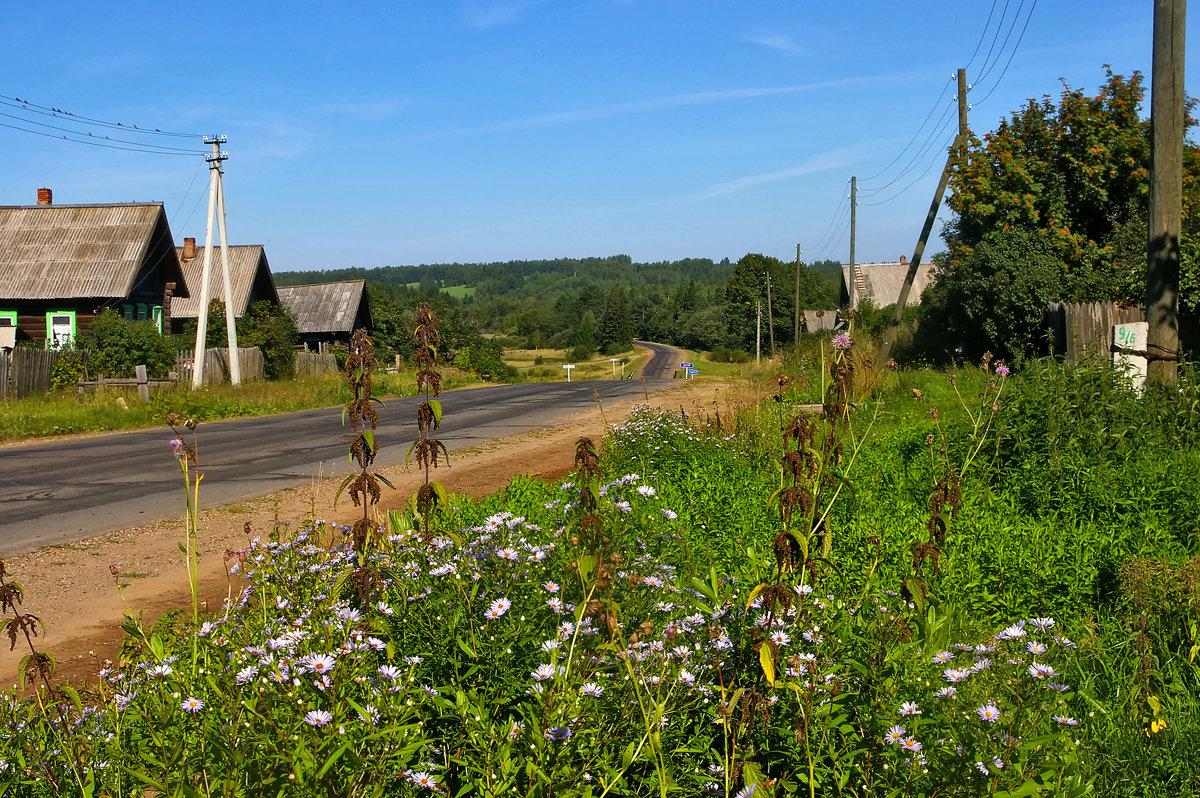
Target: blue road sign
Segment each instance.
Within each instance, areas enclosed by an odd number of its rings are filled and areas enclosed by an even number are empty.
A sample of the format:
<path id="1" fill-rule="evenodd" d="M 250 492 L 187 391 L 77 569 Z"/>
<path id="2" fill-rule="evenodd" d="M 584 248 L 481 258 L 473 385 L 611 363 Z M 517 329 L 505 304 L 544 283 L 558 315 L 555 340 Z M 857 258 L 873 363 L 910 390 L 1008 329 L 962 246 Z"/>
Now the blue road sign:
<path id="1" fill-rule="evenodd" d="M 694 364 L 689 362 L 685 362 L 680 364 L 680 367 L 686 369 L 690 369 L 694 367 Z"/>

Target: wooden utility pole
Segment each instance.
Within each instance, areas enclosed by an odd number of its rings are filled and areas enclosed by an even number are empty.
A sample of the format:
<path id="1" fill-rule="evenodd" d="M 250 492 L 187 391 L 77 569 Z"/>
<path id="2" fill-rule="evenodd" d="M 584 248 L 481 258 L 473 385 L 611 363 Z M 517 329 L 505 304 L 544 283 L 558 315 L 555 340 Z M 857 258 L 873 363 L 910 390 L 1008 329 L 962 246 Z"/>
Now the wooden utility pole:
<path id="1" fill-rule="evenodd" d="M 773 320 L 773 311 L 771 295 L 771 286 L 770 273 L 766 271 L 767 302 L 768 300 L 768 326 L 771 351 L 771 358 L 774 359 L 776 355 Z"/>
<path id="2" fill-rule="evenodd" d="M 226 227 L 221 163 L 228 158 L 228 153 L 221 151 L 220 146 L 227 141 L 227 136 L 215 136 L 205 137 L 204 142 L 212 146 L 212 154 L 204 156 L 210 167 L 210 193 L 206 226 L 206 240 L 200 289 L 200 299 L 193 365 L 193 386 L 199 388 L 203 383 L 203 378 L 210 293 L 210 283 L 212 256 L 213 221 L 216 214 L 219 231 L 223 272 L 224 296 L 231 385 L 240 386 L 240 367 L 236 334 L 236 318 L 232 295 L 229 249 Z"/>
<path id="3" fill-rule="evenodd" d="M 851 176 L 850 210 L 849 266 L 849 298 L 851 310 L 856 308 L 858 303 L 855 253 L 856 235 L 856 213 L 857 203 L 856 196 L 857 192 L 856 181 L 856 176 Z"/>
<path id="4" fill-rule="evenodd" d="M 1145 310 L 1148 324 L 1147 343 L 1147 380 L 1164 384 L 1175 384 L 1178 374 L 1179 342 L 1178 329 L 1179 255 L 1181 224 L 1183 140 L 1185 129 L 1184 73 L 1186 0 L 1154 0 L 1151 102 L 1151 156 Z"/>
<path id="5" fill-rule="evenodd" d="M 800 282 L 801 262 L 800 258 L 802 250 L 800 244 L 797 244 L 796 251 L 795 286 L 794 309 L 794 346 L 798 347 L 799 343 L 800 321 Z"/>
<path id="6" fill-rule="evenodd" d="M 890 357 L 890 351 L 898 331 L 901 319 L 929 237 L 955 161 L 961 147 L 965 159 L 968 136 L 967 117 L 967 89 L 965 69 L 957 69 L 958 97 L 958 109 L 959 131 L 949 150 L 947 159 L 925 221 L 896 304 L 894 312 L 880 346 L 877 361 L 881 365 L 887 363 Z"/>

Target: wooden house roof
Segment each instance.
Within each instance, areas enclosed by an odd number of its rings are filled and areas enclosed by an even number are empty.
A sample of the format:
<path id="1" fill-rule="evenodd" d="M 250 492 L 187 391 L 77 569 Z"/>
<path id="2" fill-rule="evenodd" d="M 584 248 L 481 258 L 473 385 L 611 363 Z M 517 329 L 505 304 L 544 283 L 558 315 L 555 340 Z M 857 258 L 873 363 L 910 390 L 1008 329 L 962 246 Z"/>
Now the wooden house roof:
<path id="1" fill-rule="evenodd" d="M 263 245 L 230 245 L 229 253 L 234 315 L 240 318 L 248 309 L 253 295 L 280 304 L 279 298 L 264 250 Z M 198 318 L 200 305 L 204 256 L 203 247 L 195 247 L 195 257 L 184 258 L 185 249 L 176 248 L 185 279 L 192 288 L 191 297 L 172 302 L 171 315 L 176 318 Z M 220 246 L 214 246 L 210 265 L 209 288 L 209 299 L 224 299 L 224 280 Z"/>
<path id="2" fill-rule="evenodd" d="M 370 308 L 363 279 L 295 286 L 281 286 L 277 288 L 280 301 L 295 317 L 300 334 L 332 333 L 351 333 L 361 308 L 361 317 L 367 326 L 371 326 Z"/>
<path id="3" fill-rule="evenodd" d="M 0 206 L 0 298 L 9 299 L 48 300 L 86 298 L 122 298 L 130 295 L 153 267 L 162 267 L 164 280 L 176 282 L 175 297 L 189 295 L 175 252 L 162 203 L 122 203 L 118 204 Z"/>
<path id="4" fill-rule="evenodd" d="M 905 258 L 898 262 L 855 264 L 855 285 L 851 285 L 850 269 L 849 265 L 843 265 L 843 288 L 850 300 L 851 307 L 857 307 L 860 300 L 868 296 L 872 298 L 876 307 L 884 307 L 896 304 L 905 278 L 910 265 Z M 919 304 L 922 292 L 931 281 L 933 268 L 931 262 L 923 262 L 919 266 L 907 299 L 907 305 Z"/>

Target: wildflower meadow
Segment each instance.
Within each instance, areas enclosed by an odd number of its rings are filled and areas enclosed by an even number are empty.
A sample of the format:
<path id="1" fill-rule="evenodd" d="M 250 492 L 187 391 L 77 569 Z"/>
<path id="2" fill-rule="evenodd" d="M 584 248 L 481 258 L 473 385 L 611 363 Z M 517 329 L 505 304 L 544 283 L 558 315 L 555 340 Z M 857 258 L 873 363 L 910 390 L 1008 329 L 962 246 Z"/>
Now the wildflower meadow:
<path id="1" fill-rule="evenodd" d="M 195 606 L 153 626 L 129 618 L 123 655 L 82 689 L 56 683 L 53 656 L 36 648 L 36 596 L 21 595 L 18 574 L 0 574 L 10 640 L 29 647 L 27 689 L 0 703 L 0 795 L 689 796 L 1045 796 L 1200 795 L 1200 704 L 1196 699 L 1200 573 L 1195 560 L 1200 491 L 1195 382 L 1176 394 L 1138 397 L 1109 372 L 1069 371 L 1054 362 L 1013 369 L 993 362 L 951 373 L 871 371 L 848 336 L 815 345 L 786 365 L 775 396 L 758 406 L 690 414 L 640 407 L 596 441 L 579 441 L 573 475 L 556 485 L 519 477 L 498 495 L 470 501 L 431 483 L 406 509 L 368 514 L 351 528 L 304 517 L 250 536 L 228 559 L 245 586 L 213 613 Z M 375 411 L 355 405 L 356 501 L 372 507 Z M 416 447 L 428 475 L 440 450 L 433 436 L 442 423 L 431 343 Z M 1088 446 L 1060 450 L 1102 419 L 1128 419 L 1128 446 L 1087 467 Z M 181 465 L 193 518 L 204 426 L 191 424 L 162 451 Z M 1106 478 L 1142 466 L 1163 478 L 1154 487 Z M 189 525 L 181 566 L 192 569 L 205 530 Z M 1111 512 L 1094 513 L 1080 495 L 1104 489 Z M 366 361 L 355 365 L 361 400 L 371 394 Z M 1036 421 L 1044 405 L 1058 406 L 1054 422 Z"/>

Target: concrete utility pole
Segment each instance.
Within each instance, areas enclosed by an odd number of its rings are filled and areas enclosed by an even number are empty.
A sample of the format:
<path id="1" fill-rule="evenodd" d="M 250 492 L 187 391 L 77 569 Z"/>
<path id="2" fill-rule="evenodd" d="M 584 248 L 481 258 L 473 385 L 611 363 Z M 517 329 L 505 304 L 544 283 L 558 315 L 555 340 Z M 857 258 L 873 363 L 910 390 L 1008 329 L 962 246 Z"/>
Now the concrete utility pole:
<path id="1" fill-rule="evenodd" d="M 231 383 L 235 386 L 240 385 L 240 366 L 236 334 L 236 320 L 233 306 L 228 242 L 226 228 L 221 163 L 228 158 L 228 153 L 221 150 L 219 146 L 228 140 L 223 134 L 204 138 L 204 143 L 212 145 L 212 154 L 204 156 L 210 167 L 210 193 L 206 226 L 206 242 L 202 270 L 200 302 L 193 365 L 193 386 L 199 388 L 203 383 L 204 362 L 210 295 L 209 285 L 211 273 L 213 229 L 213 216 L 217 214 L 222 260 L 224 284 L 224 297 L 229 353 L 229 364 Z"/>
<path id="2" fill-rule="evenodd" d="M 856 184 L 856 176 L 851 176 L 850 210 L 849 266 L 849 276 L 850 282 L 849 293 L 850 305 L 852 309 L 857 307 L 858 302 L 855 257 L 856 229 L 856 212 L 857 204 L 856 195 L 857 191 Z"/>
<path id="3" fill-rule="evenodd" d="M 769 336 L 771 351 L 771 358 L 774 359 L 776 355 L 775 342 L 773 324 L 773 310 L 771 296 L 771 287 L 770 272 L 765 273 L 766 280 L 768 307 L 768 322 Z"/>
<path id="4" fill-rule="evenodd" d="M 796 253 L 795 286 L 794 309 L 794 346 L 798 347 L 799 342 L 800 322 L 800 284 L 801 262 L 800 258 L 802 252 L 800 244 L 797 244 Z"/>
<path id="5" fill-rule="evenodd" d="M 1186 0 L 1154 0 L 1151 102 L 1151 156 L 1145 310 L 1147 325 L 1147 380 L 1164 384 L 1175 384 L 1178 374 L 1179 343 L 1178 328 L 1179 254 L 1181 223 L 1183 143 L 1186 111 L 1184 94 L 1185 26 Z"/>
<path id="6" fill-rule="evenodd" d="M 878 364 L 886 364 L 890 357 L 890 351 L 898 331 L 900 322 L 930 234 L 953 167 L 954 161 L 961 147 L 965 160 L 969 129 L 967 125 L 967 87 L 965 69 L 957 69 L 958 98 L 958 109 L 959 131 L 948 152 L 947 159 L 931 204 L 896 304 L 894 312 L 880 346 L 877 360 Z"/>
<path id="7" fill-rule="evenodd" d="M 761 301 L 756 299 L 756 365 L 761 365 Z"/>

